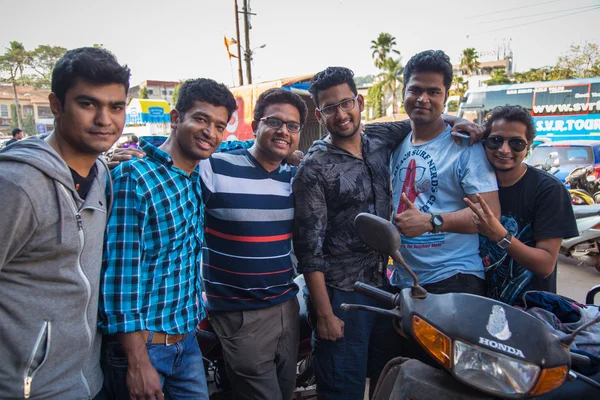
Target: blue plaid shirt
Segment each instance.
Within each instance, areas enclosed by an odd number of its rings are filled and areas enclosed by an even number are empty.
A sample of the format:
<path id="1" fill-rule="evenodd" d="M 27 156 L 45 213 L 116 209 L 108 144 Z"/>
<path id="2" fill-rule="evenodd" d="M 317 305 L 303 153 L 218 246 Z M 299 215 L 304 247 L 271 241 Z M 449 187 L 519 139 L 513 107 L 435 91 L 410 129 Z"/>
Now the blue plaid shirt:
<path id="1" fill-rule="evenodd" d="M 157 148 L 166 140 L 161 137 L 149 137 L 140 139 L 141 149 L 148 155 L 142 159 L 135 159 L 122 163 L 112 171 L 115 198 L 112 213 L 108 221 L 106 245 L 104 255 L 100 305 L 101 320 L 99 324 L 105 334 L 124 333 L 146 330 L 175 334 L 193 331 L 204 312 L 201 296 L 201 283 L 200 272 L 203 236 L 203 222 L 204 206 L 202 201 L 199 171 L 198 167 L 190 174 L 173 166 L 171 155 Z"/>

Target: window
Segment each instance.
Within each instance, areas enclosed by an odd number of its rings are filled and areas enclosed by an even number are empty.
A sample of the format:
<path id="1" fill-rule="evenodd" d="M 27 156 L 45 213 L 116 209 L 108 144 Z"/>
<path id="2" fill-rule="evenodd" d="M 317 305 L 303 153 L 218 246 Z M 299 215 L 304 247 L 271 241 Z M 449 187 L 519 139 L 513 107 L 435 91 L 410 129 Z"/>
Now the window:
<path id="1" fill-rule="evenodd" d="M 173 90 L 169 89 L 168 91 L 168 95 L 171 96 L 173 95 Z"/>
<path id="2" fill-rule="evenodd" d="M 147 89 L 148 96 L 149 95 L 153 95 L 154 93 L 153 89 Z"/>
<path id="3" fill-rule="evenodd" d="M 38 117 L 44 119 L 50 119 L 54 118 L 54 116 L 51 111 L 50 107 L 46 106 L 38 106 Z"/>
<path id="4" fill-rule="evenodd" d="M 8 106 L 6 105 L 0 105 L 0 116 L 3 117 L 7 117 L 9 116 L 8 111 Z"/>
<path id="5" fill-rule="evenodd" d="M 25 116 L 29 115 L 33 115 L 34 113 L 33 106 L 31 105 L 26 105 L 24 106 L 23 107 L 23 113 Z"/>

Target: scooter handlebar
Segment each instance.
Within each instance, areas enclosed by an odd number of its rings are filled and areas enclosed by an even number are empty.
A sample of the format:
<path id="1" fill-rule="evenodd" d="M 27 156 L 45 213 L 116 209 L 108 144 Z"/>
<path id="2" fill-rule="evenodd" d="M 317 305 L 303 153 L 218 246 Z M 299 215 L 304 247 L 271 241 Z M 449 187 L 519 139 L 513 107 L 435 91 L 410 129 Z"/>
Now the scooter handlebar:
<path id="1" fill-rule="evenodd" d="M 381 302 L 386 306 L 393 307 L 397 306 L 397 295 L 382 290 L 361 282 L 356 282 L 354 285 L 354 290 L 360 293 L 373 298 Z"/>

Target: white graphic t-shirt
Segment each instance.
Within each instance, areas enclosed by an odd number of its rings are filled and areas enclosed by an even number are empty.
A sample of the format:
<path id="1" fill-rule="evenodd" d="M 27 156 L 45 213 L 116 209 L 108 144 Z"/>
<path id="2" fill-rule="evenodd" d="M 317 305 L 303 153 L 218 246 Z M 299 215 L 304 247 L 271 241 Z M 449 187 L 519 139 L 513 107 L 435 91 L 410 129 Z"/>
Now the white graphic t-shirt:
<path id="1" fill-rule="evenodd" d="M 412 131 L 400 147 L 393 153 L 391 161 L 392 186 L 394 214 L 402 213 L 406 208 L 400 201 L 401 193 L 405 193 L 410 201 L 414 203 L 423 213 L 438 213 L 458 211 L 466 207 L 463 198 L 469 195 L 494 191 L 498 190 L 495 174 L 486 157 L 484 147 L 478 143 L 468 147 L 466 138 L 460 146 L 453 141 L 449 126 L 440 136 L 424 144 L 412 145 Z M 428 284 L 442 281 L 459 273 L 475 275 L 483 279 L 484 275 L 482 260 L 479 254 L 479 240 L 477 234 L 462 234 L 446 232 L 428 233 L 411 239 L 401 235 L 402 243 L 400 251 L 405 260 L 418 276 L 420 284 Z M 396 286 L 407 287 L 412 284 L 412 278 L 397 264 L 391 277 L 391 283 Z"/>

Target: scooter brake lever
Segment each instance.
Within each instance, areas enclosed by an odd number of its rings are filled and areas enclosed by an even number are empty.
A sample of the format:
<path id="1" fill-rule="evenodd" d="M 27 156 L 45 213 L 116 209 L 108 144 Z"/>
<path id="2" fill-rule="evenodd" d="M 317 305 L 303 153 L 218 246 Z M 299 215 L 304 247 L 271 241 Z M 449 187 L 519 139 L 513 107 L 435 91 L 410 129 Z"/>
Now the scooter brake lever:
<path id="1" fill-rule="evenodd" d="M 347 311 L 353 309 L 374 312 L 380 314 L 389 316 L 397 319 L 401 319 L 402 317 L 400 310 L 396 308 L 389 310 L 376 307 L 363 305 L 353 304 L 348 304 L 344 303 L 340 305 L 341 310 Z"/>

